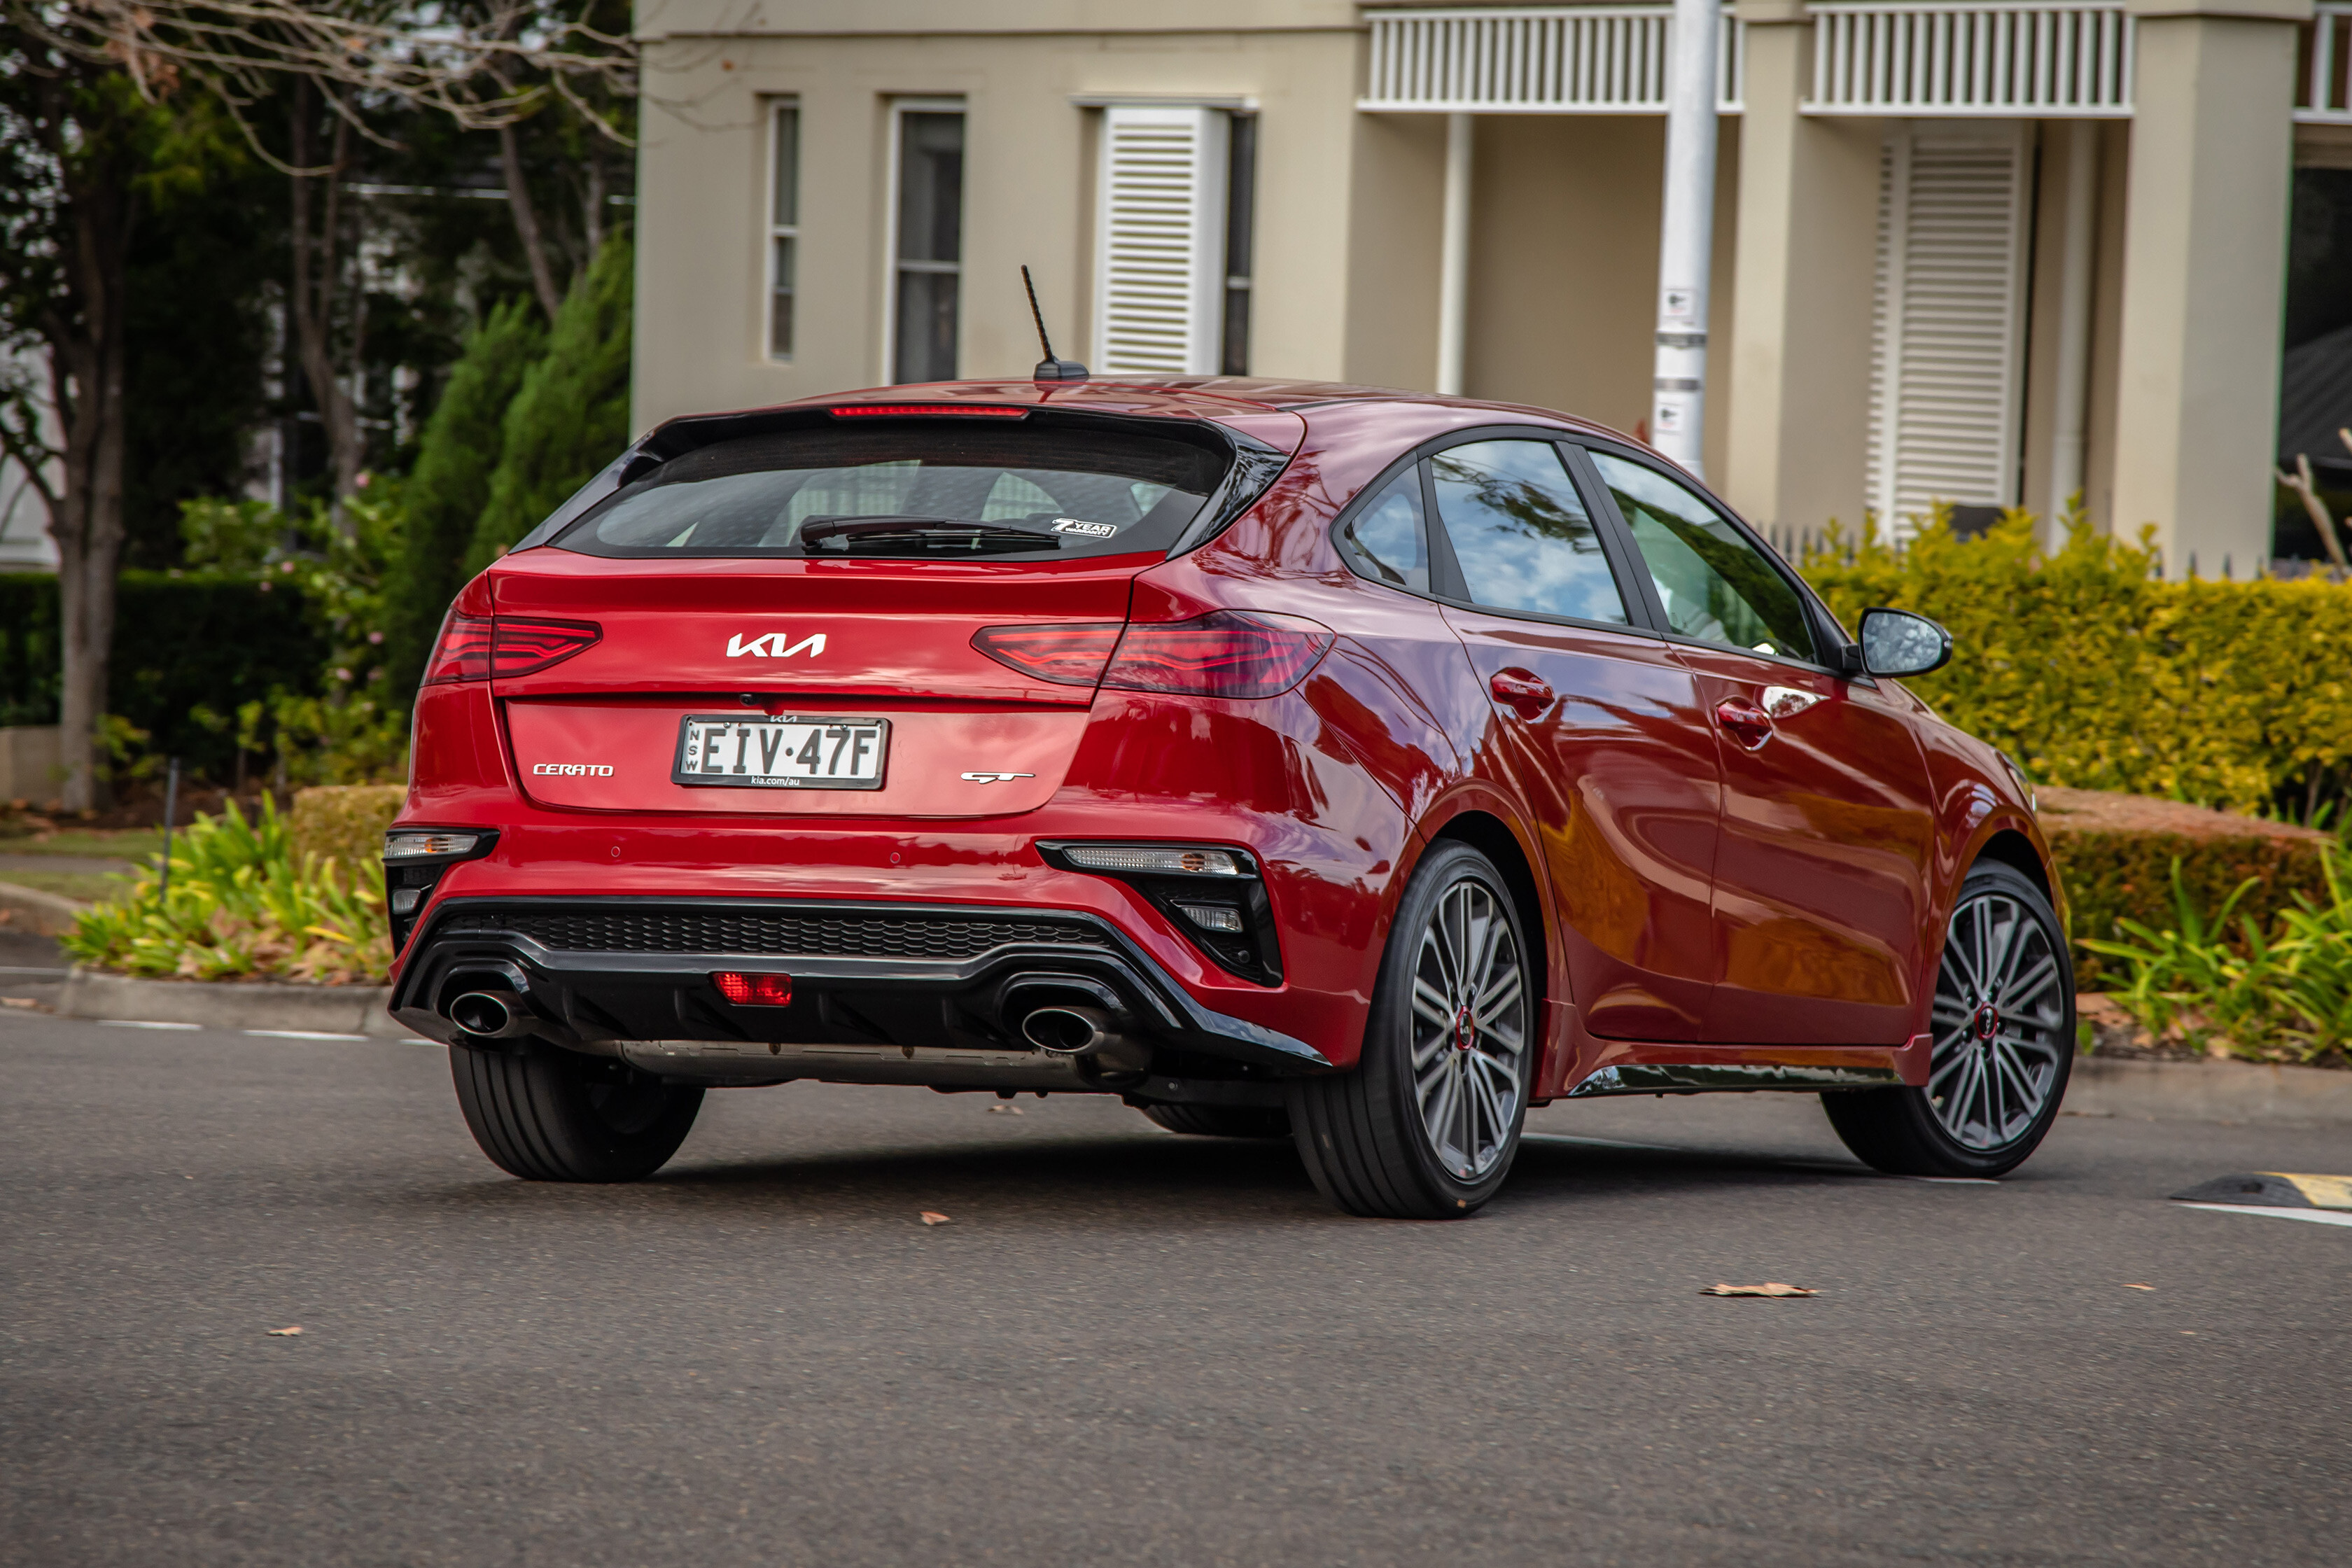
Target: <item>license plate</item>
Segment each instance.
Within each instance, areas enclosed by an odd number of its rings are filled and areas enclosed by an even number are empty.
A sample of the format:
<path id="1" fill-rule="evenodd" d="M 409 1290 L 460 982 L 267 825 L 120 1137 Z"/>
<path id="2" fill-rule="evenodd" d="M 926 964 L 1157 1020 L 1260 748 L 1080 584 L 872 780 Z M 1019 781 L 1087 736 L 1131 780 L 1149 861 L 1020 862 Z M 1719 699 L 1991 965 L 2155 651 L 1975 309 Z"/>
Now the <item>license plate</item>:
<path id="1" fill-rule="evenodd" d="M 672 777 L 678 785 L 877 790 L 883 786 L 889 721 L 877 718 L 782 716 L 749 719 L 735 715 L 688 715 L 683 719 Z"/>

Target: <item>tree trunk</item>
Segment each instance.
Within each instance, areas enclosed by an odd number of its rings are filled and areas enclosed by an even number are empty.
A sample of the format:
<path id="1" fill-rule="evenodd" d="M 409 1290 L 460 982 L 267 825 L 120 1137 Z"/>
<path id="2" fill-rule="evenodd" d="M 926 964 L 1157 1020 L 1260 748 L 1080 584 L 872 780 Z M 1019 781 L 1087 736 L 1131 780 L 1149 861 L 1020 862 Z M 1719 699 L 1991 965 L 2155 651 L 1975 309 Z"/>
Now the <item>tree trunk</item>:
<path id="1" fill-rule="evenodd" d="M 125 453 L 125 294 L 128 255 L 136 207 L 122 171 L 100 162 L 94 166 L 68 164 L 65 195 L 73 214 L 74 244 L 68 260 L 69 306 L 52 312 L 45 324 L 53 402 L 64 435 L 63 479 L 49 526 L 59 551 L 61 660 L 61 756 L 67 772 L 60 795 L 68 811 L 99 810 L 111 798 L 100 745 L 108 696 L 117 572 L 125 535 L 123 500 Z"/>
<path id="2" fill-rule="evenodd" d="M 327 439 L 333 479 L 334 516 L 338 527 L 349 528 L 342 502 L 356 491 L 365 455 L 354 406 L 337 368 L 334 338 L 341 271 L 339 251 L 341 176 L 348 163 L 350 125 L 339 116 L 336 121 L 331 156 L 321 174 L 292 175 L 290 226 L 293 263 L 289 314 L 292 321 L 298 357 Z M 291 131 L 292 163 L 300 170 L 320 169 L 314 92 L 306 79 L 298 79 L 293 95 Z M 320 184 L 324 185 L 323 213 L 314 215 L 314 197 Z"/>
<path id="3" fill-rule="evenodd" d="M 556 283 L 525 175 L 517 127 L 510 122 L 499 128 L 501 160 L 513 221 L 531 273 L 535 291 L 551 324 L 561 307 L 562 296 Z"/>

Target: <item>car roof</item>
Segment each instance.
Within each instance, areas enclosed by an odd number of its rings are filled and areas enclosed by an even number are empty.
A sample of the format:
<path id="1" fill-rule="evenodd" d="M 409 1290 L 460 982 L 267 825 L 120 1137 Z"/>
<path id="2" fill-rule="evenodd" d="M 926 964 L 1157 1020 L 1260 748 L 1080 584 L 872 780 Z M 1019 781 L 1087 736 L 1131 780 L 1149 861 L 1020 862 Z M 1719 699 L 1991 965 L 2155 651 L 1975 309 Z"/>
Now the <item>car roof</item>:
<path id="1" fill-rule="evenodd" d="M 1399 412 L 1426 410 L 1433 428 L 1475 422 L 1468 416 L 1486 414 L 1511 422 L 1534 421 L 1642 446 L 1636 439 L 1593 421 L 1535 405 L 1346 384 L 1271 378 L 1121 374 L 1078 382 L 1040 383 L 1026 378 L 899 384 L 809 397 L 773 406 L 777 409 L 965 403 L 1058 407 L 1108 414 L 1215 420 L 1276 411 L 1308 415 L 1318 409 L 1381 407 Z"/>

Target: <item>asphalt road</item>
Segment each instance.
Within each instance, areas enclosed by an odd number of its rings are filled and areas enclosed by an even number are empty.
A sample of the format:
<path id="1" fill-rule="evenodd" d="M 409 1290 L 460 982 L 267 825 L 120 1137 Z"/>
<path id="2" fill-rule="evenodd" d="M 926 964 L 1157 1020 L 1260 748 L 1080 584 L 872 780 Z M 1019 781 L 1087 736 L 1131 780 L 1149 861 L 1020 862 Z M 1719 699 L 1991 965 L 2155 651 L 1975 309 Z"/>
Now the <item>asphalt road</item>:
<path id="1" fill-rule="evenodd" d="M 1352 1221 L 1325 1209 L 1286 1148 L 1174 1137 L 1106 1100 L 1026 1099 L 1017 1118 L 982 1097 L 811 1086 L 715 1093 L 678 1161 L 651 1184 L 598 1190 L 519 1184 L 480 1160 L 457 1118 L 442 1051 L 423 1042 L 334 1043 L 102 1026 L 0 1011 L 0 1560 L 59 1564 L 1644 1563 L 2342 1563 L 2352 1558 L 2352 1228 L 2179 1209 L 2164 1194 L 2229 1171 L 2352 1171 L 2352 1138 L 2336 1131 L 2064 1121 L 2040 1157 L 2000 1185 L 1874 1178 L 1844 1157 L 1811 1100 L 1764 1096 L 1559 1106 L 1545 1111 L 1504 1197 L 1467 1223 Z M 1715 1281 L 1802 1283 L 1811 1300 L 1703 1298 Z"/>

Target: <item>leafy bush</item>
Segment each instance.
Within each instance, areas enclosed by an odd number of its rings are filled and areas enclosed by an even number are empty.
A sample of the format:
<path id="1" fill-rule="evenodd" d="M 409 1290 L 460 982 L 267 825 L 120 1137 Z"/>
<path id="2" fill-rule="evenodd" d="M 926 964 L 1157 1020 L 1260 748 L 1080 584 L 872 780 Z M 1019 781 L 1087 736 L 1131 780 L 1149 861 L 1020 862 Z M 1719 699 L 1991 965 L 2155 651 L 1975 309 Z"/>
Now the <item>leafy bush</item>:
<path id="1" fill-rule="evenodd" d="M 384 835 L 404 804 L 407 789 L 402 784 L 357 784 L 349 786 L 308 788 L 296 792 L 288 818 L 290 852 L 297 858 L 309 855 L 323 860 L 331 858 L 352 869 L 353 876 L 373 875 L 380 862 Z"/>
<path id="2" fill-rule="evenodd" d="M 551 330 L 546 356 L 528 371 L 503 422 L 499 464 L 492 479 L 489 503 L 479 519 L 464 566 L 469 576 L 519 540 L 622 452 L 627 444 L 634 254 L 626 234 L 615 234 L 572 288 Z"/>
<path id="3" fill-rule="evenodd" d="M 2065 520 L 2063 546 L 2047 552 L 2036 543 L 2032 517 L 2014 510 L 1979 539 L 1960 540 L 1939 513 L 1900 552 L 1866 531 L 1858 541 L 1832 531 L 1827 545 L 1807 552 L 1801 568 L 1850 627 L 1871 605 L 1912 608 L 1951 629 L 1959 653 L 1947 668 L 1908 684 L 1954 722 L 2011 752 L 2037 782 L 2168 797 L 2309 821 L 2331 805 L 2341 814 L 2352 784 L 2352 588 L 2321 580 L 2161 581 L 2154 547 L 2098 535 L 2079 514 Z"/>
<path id="4" fill-rule="evenodd" d="M 2256 1060 L 2316 1061 L 2330 1058 L 2352 1066 L 2352 869 L 2332 847 L 2324 856 L 2326 899 L 2300 896 L 2268 927 L 2238 910 L 2251 882 L 2240 885 L 2209 918 L 2175 865 L 2172 877 L 2173 917 L 2167 930 L 2127 918 L 2119 923 L 2127 941 L 2092 940 L 2084 944 L 2124 967 L 2128 984 L 2112 993 L 2115 1000 L 2159 1037 L 2177 1034 L 2192 1043 Z"/>
<path id="5" fill-rule="evenodd" d="M 160 853 L 127 892 L 85 910 L 60 945 L 84 963 L 136 975 L 201 980 L 274 979 L 326 984 L 382 984 L 389 970 L 389 930 L 370 867 L 352 877 L 336 859 L 293 854 L 286 823 L 265 796 L 258 815 L 249 822 L 233 800 L 219 818 L 201 816 L 173 840 L 168 891 L 161 885 Z"/>

